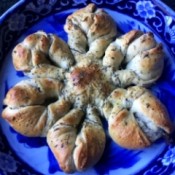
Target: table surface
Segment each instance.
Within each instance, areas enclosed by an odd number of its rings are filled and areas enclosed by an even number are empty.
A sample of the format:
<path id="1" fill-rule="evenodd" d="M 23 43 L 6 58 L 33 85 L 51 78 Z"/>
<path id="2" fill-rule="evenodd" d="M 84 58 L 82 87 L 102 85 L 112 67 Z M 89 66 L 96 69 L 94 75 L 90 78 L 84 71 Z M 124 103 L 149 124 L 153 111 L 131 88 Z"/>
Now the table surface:
<path id="1" fill-rule="evenodd" d="M 17 0 L 0 0 L 0 16 L 10 7 L 17 2 L 19 1 Z M 162 0 L 162 2 L 163 2 L 173 9 L 175 12 L 175 0 Z"/>

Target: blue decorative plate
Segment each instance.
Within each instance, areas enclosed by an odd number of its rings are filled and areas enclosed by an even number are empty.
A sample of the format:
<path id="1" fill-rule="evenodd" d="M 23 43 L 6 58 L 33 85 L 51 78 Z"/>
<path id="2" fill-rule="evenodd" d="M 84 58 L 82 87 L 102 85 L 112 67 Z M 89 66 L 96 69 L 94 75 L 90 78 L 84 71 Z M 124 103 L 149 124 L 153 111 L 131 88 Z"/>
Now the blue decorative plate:
<path id="1" fill-rule="evenodd" d="M 0 19 L 0 94 L 0 113 L 3 108 L 2 101 L 8 89 L 18 82 L 26 77 L 15 70 L 12 64 L 11 51 L 16 44 L 29 34 L 41 30 L 57 34 L 65 40 L 67 40 L 67 36 L 63 29 L 66 17 L 71 13 L 77 9 L 83 7 L 92 2 L 105 9 L 115 20 L 121 32 L 127 32 L 132 29 L 139 29 L 143 31 L 152 31 L 156 36 L 157 41 L 163 43 L 167 57 L 165 59 L 165 68 L 162 76 L 159 80 L 151 89 L 154 93 L 166 106 L 172 120 L 175 121 L 175 61 L 175 13 L 159 1 L 151 0 L 142 1 L 128 0 L 123 1 L 121 0 L 60 0 L 21 0 L 4 14 Z M 56 161 L 48 147 L 45 138 L 29 138 L 22 136 L 14 131 L 1 117 L 0 119 L 0 174 L 5 175 L 33 175 L 37 174 L 52 175 L 59 175 L 64 174 L 60 169 Z M 108 138 L 106 147 L 103 155 L 98 164 L 94 167 L 80 174 L 104 174 L 119 175 L 142 174 L 146 175 L 157 174 L 161 175 L 174 174 L 175 164 L 175 144 L 168 144 L 163 140 L 158 141 L 150 147 L 143 150 L 132 151 L 124 149 L 116 145 L 112 140 Z"/>

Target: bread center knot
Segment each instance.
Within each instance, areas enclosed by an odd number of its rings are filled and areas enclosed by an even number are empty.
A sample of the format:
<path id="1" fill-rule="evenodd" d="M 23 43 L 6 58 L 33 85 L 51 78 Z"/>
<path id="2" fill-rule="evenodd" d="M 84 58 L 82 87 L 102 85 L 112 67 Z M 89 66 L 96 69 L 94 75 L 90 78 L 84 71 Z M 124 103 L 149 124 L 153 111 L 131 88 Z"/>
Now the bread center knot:
<path id="1" fill-rule="evenodd" d="M 94 82 L 97 82 L 100 78 L 102 74 L 98 66 L 99 65 L 88 65 L 90 66 L 76 67 L 71 73 L 71 80 L 74 86 L 77 86 L 83 88 L 90 84 Z"/>

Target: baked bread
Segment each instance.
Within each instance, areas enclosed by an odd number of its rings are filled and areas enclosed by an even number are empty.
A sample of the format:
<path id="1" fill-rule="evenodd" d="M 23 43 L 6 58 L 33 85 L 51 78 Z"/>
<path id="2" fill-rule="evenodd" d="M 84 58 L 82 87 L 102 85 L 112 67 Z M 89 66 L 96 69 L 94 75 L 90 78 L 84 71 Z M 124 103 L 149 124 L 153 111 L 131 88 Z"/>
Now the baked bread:
<path id="1" fill-rule="evenodd" d="M 35 79 L 24 80 L 15 85 L 14 87 L 9 90 L 4 100 L 4 104 L 8 106 L 3 110 L 2 115 L 3 118 L 8 121 L 11 126 L 17 131 L 22 134 L 26 136 L 34 137 L 39 136 L 46 136 L 49 128 L 60 118 L 69 111 L 71 106 L 70 102 L 69 102 L 64 99 L 58 98 L 60 93 L 63 86 L 58 80 L 46 78 L 41 78 Z"/>
<path id="2" fill-rule="evenodd" d="M 147 85 L 155 81 L 161 74 L 163 66 L 163 51 L 162 47 L 158 45 L 151 33 L 144 34 L 142 31 L 133 30 L 118 38 L 108 46 L 105 52 L 106 46 L 111 42 L 116 33 L 115 23 L 109 15 L 101 9 L 97 9 L 93 3 L 86 7 L 77 11 L 68 17 L 65 25 L 65 29 L 68 34 L 68 40 L 71 50 L 67 44 L 55 35 L 39 31 L 26 37 L 24 40 L 15 47 L 12 53 L 13 63 L 16 70 L 22 71 L 33 79 L 23 81 L 12 88 L 7 94 L 4 103 L 7 107 L 3 112 L 3 118 L 7 120 L 14 129 L 25 135 L 36 136 L 41 136 L 46 135 L 46 131 L 61 117 L 59 110 L 64 114 L 69 112 L 70 108 L 80 108 L 86 111 L 87 106 L 90 104 L 97 107 L 98 111 L 103 115 L 102 108 L 105 100 L 117 86 L 125 87 L 131 84 Z M 93 60 L 89 56 L 89 51 L 82 54 L 85 59 L 73 59 L 81 53 L 72 50 L 74 43 L 71 43 L 70 37 L 76 37 L 76 32 L 72 29 L 84 31 L 82 36 L 88 39 L 86 45 L 97 41 L 105 41 L 106 45 L 100 55 L 93 53 Z M 31 125 L 28 121 L 32 120 L 31 111 L 35 109 L 39 115 L 35 118 L 35 122 Z M 43 123 L 40 131 L 35 132 L 31 130 L 36 124 L 40 126 L 37 122 Z M 126 64 L 126 70 L 118 70 L 122 64 Z M 20 114 L 25 111 L 24 119 L 18 119 L 22 116 Z M 64 106 L 60 100 L 64 100 Z M 81 48 L 78 44 L 76 49 Z M 101 57 L 105 53 L 104 59 Z M 65 109 L 61 109 L 60 104 Z M 59 80 L 63 80 L 61 84 Z M 49 120 L 49 124 L 45 121 Z M 28 126 L 26 130 L 24 126 Z M 58 117 L 56 114 L 58 111 Z"/>
<path id="3" fill-rule="evenodd" d="M 64 80 L 65 78 L 65 70 L 57 67 L 53 65 L 47 64 L 40 64 L 38 65 L 33 67 L 30 71 L 26 72 L 24 72 L 24 74 L 31 78 L 47 78 L 45 77 L 59 80 Z"/>
<path id="4" fill-rule="evenodd" d="M 91 3 L 85 7 L 74 12 L 74 13 L 67 17 L 66 22 L 64 28 L 68 35 L 68 43 L 78 63 L 82 58 L 94 59 L 98 59 L 102 57 L 106 48 L 116 35 L 117 34 L 116 25 L 114 21 L 111 16 L 110 16 L 102 9 L 97 8 L 96 5 Z"/>
<path id="5" fill-rule="evenodd" d="M 39 65 L 42 64 L 54 64 L 54 65 L 64 69 L 70 68 L 69 67 L 74 63 L 74 59 L 72 54 L 67 44 L 60 38 L 53 34 L 46 34 L 46 33 L 42 31 L 38 31 L 38 32 L 31 34 L 28 36 L 20 43 L 14 48 L 12 53 L 13 63 L 16 70 L 21 71 L 27 72 L 31 71 L 34 67 Z"/>
<path id="6" fill-rule="evenodd" d="M 98 162 L 102 155 L 104 150 L 106 141 L 105 134 L 103 127 L 98 114 L 95 108 L 89 106 L 87 109 L 85 119 L 84 117 L 85 113 L 80 109 L 73 109 L 67 114 L 56 122 L 53 127 L 49 131 L 47 137 L 47 142 L 59 164 L 60 168 L 67 173 L 72 173 L 76 171 L 83 171 L 90 167 L 94 166 Z"/>
<path id="7" fill-rule="evenodd" d="M 75 12 L 66 19 L 66 23 L 64 27 L 68 35 L 68 44 L 55 35 L 39 31 L 28 36 L 14 48 L 12 55 L 14 67 L 18 71 L 22 71 L 31 79 L 22 81 L 10 89 L 6 95 L 3 103 L 7 106 L 2 113 L 2 117 L 18 132 L 24 135 L 32 137 L 41 136 L 47 136 L 47 142 L 60 166 L 67 173 L 72 173 L 76 171 L 83 171 L 97 163 L 102 155 L 105 147 L 105 134 L 99 116 L 105 116 L 108 122 L 110 135 L 115 142 L 126 148 L 132 149 L 143 148 L 149 145 L 164 134 L 172 132 L 172 126 L 165 108 L 160 101 L 144 88 L 137 86 L 126 89 L 121 89 L 133 84 L 147 86 L 156 81 L 161 75 L 163 67 L 163 51 L 162 46 L 158 44 L 154 38 L 153 34 L 149 32 L 145 34 L 141 31 L 133 30 L 118 38 L 113 42 L 117 32 L 115 24 L 113 20 L 104 10 L 96 8 L 95 4 L 89 4 L 88 6 Z"/>
<path id="8" fill-rule="evenodd" d="M 162 103 L 149 91 L 142 87 L 134 86 L 127 89 L 127 90 L 119 88 L 114 90 L 104 103 L 103 109 L 104 115 L 108 122 L 109 133 L 112 139 L 118 144 L 123 147 L 130 149 L 136 149 L 143 148 L 149 146 L 153 142 L 161 137 L 165 134 L 170 134 L 173 130 L 172 123 L 171 123 L 166 109 Z"/>
<path id="9" fill-rule="evenodd" d="M 131 30 L 131 31 L 123 35 L 110 44 L 106 50 L 105 55 L 103 59 L 103 66 L 108 66 L 112 67 L 114 71 L 112 78 L 115 85 L 119 87 L 126 87 L 130 85 L 137 85 L 146 86 L 150 85 L 156 81 L 161 75 L 163 70 L 164 62 L 164 55 L 163 48 L 161 44 L 157 44 L 156 39 L 155 41 L 154 36 L 151 32 L 145 33 L 135 30 Z"/>
<path id="10" fill-rule="evenodd" d="M 93 63 L 89 63 L 91 64 L 83 64 L 83 66 L 78 65 L 71 69 L 70 72 L 67 72 L 65 78 L 66 76 L 66 85 L 64 89 L 63 90 L 64 97 L 70 101 L 71 101 L 75 108 L 76 107 L 85 109 L 89 103 L 95 106 L 100 110 L 102 106 L 104 101 L 115 87 L 111 82 L 110 78 L 107 73 L 106 70 L 107 72 L 106 68 L 104 71 L 103 69 L 99 64 Z"/>

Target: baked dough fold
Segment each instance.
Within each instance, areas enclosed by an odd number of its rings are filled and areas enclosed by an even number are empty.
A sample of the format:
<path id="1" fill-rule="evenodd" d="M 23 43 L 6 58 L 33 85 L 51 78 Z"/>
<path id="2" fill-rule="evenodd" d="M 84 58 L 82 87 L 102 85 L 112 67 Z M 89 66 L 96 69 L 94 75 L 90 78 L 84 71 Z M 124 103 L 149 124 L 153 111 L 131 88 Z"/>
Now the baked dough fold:
<path id="1" fill-rule="evenodd" d="M 68 173 L 72 173 L 76 171 L 83 171 L 90 167 L 94 166 L 98 162 L 102 155 L 105 147 L 106 139 L 104 130 L 98 114 L 95 108 L 89 106 L 87 109 L 85 119 L 84 117 L 85 113 L 80 109 L 73 109 L 67 114 L 62 118 L 55 123 L 53 127 L 49 131 L 47 137 L 47 141 L 61 168 L 64 172 Z"/>
<path id="2" fill-rule="evenodd" d="M 128 90 L 119 88 L 114 90 L 104 103 L 103 110 L 104 115 L 108 122 L 109 133 L 112 139 L 121 146 L 130 149 L 136 149 L 143 148 L 149 146 L 153 142 L 161 137 L 166 134 L 170 134 L 173 130 L 173 127 L 165 107 L 150 91 L 142 87 L 134 86 L 127 89 Z"/>

